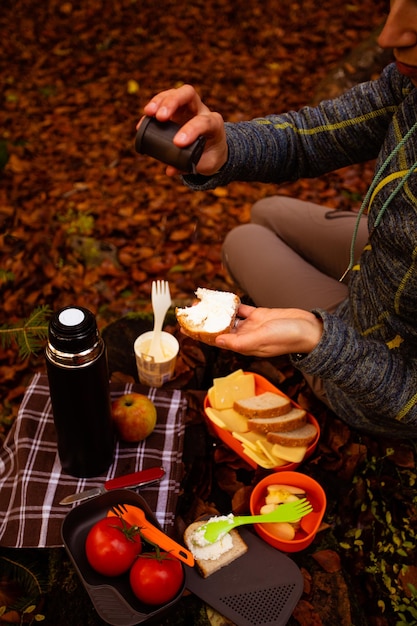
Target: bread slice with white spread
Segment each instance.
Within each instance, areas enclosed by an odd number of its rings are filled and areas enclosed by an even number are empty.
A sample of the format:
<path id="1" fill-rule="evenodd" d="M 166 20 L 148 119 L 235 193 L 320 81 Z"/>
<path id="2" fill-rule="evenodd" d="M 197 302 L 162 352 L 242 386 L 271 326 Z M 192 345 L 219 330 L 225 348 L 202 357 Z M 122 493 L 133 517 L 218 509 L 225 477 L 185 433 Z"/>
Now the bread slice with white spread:
<path id="1" fill-rule="evenodd" d="M 192 306 L 182 308 L 176 307 L 176 318 L 184 333 L 192 338 L 210 345 L 214 345 L 216 337 L 221 334 L 228 333 L 233 328 L 238 308 L 240 304 L 240 300 L 238 296 L 230 292 L 212 290 L 204 288 L 198 288 L 195 293 L 198 302 Z"/>
<path id="2" fill-rule="evenodd" d="M 183 536 L 185 544 L 194 557 L 197 568 L 203 577 L 206 578 L 222 568 L 228 565 L 247 552 L 248 547 L 235 528 L 213 543 L 209 543 L 202 538 L 202 534 L 198 532 L 202 525 L 206 524 L 210 520 L 199 520 L 189 525 L 186 529 Z M 220 516 L 212 519 L 226 519 L 226 517 Z"/>

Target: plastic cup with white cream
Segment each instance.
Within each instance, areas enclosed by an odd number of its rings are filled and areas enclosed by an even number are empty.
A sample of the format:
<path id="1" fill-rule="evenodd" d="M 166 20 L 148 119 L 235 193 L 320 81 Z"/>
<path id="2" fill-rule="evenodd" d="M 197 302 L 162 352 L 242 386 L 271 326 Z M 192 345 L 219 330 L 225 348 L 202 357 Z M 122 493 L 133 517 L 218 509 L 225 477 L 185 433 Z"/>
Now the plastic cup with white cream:
<path id="1" fill-rule="evenodd" d="M 165 359 L 156 361 L 153 356 L 149 355 L 150 348 L 153 335 L 153 330 L 138 336 L 134 343 L 134 349 L 139 381 L 143 384 L 154 387 L 160 387 L 174 376 L 176 360 L 179 349 L 179 344 L 176 338 L 172 335 L 164 331 L 161 334 L 162 349 Z"/>

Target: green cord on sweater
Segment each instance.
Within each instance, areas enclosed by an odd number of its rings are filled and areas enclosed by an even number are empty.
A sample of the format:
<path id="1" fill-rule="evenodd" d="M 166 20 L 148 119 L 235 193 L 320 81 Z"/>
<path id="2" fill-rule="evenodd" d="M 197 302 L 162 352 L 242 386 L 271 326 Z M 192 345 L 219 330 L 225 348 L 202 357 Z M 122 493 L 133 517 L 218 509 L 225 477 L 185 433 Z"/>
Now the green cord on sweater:
<path id="1" fill-rule="evenodd" d="M 368 206 L 369 200 L 381 178 L 383 173 L 388 165 L 407 141 L 417 128 L 417 121 L 409 130 L 386 159 L 376 174 L 367 192 L 361 205 L 355 225 L 352 238 L 350 250 L 350 260 L 347 268 L 339 280 L 341 283 L 353 266 L 354 262 L 354 251 L 360 220 L 365 210 Z M 374 228 L 377 228 L 387 208 L 393 199 L 405 184 L 409 178 L 417 168 L 417 160 L 411 167 L 396 187 L 385 201 L 376 218 L 374 224 Z"/>

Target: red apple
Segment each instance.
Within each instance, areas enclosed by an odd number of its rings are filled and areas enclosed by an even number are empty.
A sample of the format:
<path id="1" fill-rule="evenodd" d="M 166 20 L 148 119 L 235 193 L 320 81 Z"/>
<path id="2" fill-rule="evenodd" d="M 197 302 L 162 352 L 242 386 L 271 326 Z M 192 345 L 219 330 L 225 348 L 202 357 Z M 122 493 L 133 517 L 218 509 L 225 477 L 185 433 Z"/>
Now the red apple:
<path id="1" fill-rule="evenodd" d="M 112 417 L 120 438 L 124 441 L 129 442 L 140 442 L 150 435 L 154 429 L 156 424 L 157 414 L 156 408 L 153 402 L 145 395 L 133 392 L 121 396 L 113 401 L 112 406 Z"/>

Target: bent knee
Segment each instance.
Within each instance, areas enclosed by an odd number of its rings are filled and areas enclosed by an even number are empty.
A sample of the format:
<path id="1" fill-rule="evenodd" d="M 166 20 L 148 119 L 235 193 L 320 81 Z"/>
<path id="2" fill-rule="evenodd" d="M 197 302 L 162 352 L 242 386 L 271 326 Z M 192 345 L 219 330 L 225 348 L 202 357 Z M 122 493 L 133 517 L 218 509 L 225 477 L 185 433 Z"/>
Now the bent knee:
<path id="1" fill-rule="evenodd" d="M 223 242 L 222 249 L 223 257 L 233 258 L 237 255 L 240 255 L 242 250 L 246 248 L 248 244 L 253 238 L 253 224 L 243 224 L 238 226 L 237 226 L 227 233 Z"/>
<path id="2" fill-rule="evenodd" d="M 287 210 L 289 210 L 293 199 L 286 196 L 281 196 L 277 195 L 274 196 L 263 198 L 254 203 L 251 209 L 251 221 L 252 223 L 270 227 L 271 216 L 279 214 L 281 218 Z"/>

